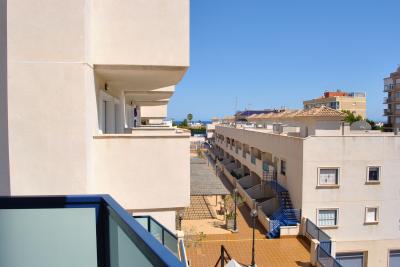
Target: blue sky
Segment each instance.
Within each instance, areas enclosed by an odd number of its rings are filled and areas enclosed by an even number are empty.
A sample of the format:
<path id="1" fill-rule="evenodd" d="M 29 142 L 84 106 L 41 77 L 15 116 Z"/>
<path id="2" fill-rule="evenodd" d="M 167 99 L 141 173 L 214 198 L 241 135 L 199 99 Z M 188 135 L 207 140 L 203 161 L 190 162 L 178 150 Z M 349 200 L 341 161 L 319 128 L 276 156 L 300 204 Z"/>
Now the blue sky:
<path id="1" fill-rule="evenodd" d="M 400 24 L 399 20 L 400 0 L 394 0 L 229 0 L 191 0 L 191 49 L 190 53 L 191 65 L 183 80 L 177 87 L 169 105 L 169 117 L 179 120 L 185 117 L 190 111 L 194 116 L 194 120 L 234 114 L 236 98 L 238 109 L 256 109 L 280 107 L 301 108 L 303 100 L 318 97 L 326 90 L 363 91 L 367 93 L 367 114 L 370 119 L 383 120 L 383 79 L 396 69 L 400 61 Z"/>

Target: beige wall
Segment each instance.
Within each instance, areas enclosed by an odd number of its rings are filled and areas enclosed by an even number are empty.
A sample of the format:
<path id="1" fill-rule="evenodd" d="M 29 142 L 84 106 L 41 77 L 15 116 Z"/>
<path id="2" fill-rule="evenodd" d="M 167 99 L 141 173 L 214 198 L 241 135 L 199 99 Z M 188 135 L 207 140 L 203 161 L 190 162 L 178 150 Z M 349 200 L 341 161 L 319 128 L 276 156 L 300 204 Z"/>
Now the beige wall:
<path id="1" fill-rule="evenodd" d="M 90 71 L 90 67 L 84 64 L 85 56 L 85 0 L 61 1 L 56 5 L 50 0 L 40 1 L 8 1 L 8 106 L 10 159 L 11 193 L 15 195 L 26 194 L 61 194 L 82 193 L 86 191 L 87 163 L 88 148 L 86 140 L 89 122 L 87 122 L 87 101 L 88 97 L 86 89 L 88 85 L 86 73 Z M 51 20 L 52 27 L 48 27 Z"/>
<path id="2" fill-rule="evenodd" d="M 124 207 L 131 210 L 140 209 L 151 209 L 176 208 L 184 207 L 189 205 L 190 187 L 190 169 L 189 134 L 178 134 L 174 136 L 154 137 L 134 137 L 129 135 L 101 136 L 94 137 L 94 173 L 95 181 L 89 189 L 89 193 L 109 193 Z"/>
<path id="3" fill-rule="evenodd" d="M 329 106 L 328 104 L 332 102 L 339 102 L 339 109 L 342 110 L 349 110 L 356 113 L 356 114 L 360 115 L 364 118 L 366 118 L 366 98 L 364 97 L 339 96 L 338 96 L 336 97 L 320 98 L 309 100 L 303 102 L 304 106 L 309 105 L 313 105 L 317 104 Z"/>
<path id="4" fill-rule="evenodd" d="M 400 204 L 400 185 L 397 180 L 400 169 L 400 138 L 396 136 L 332 136 L 330 137 L 315 137 L 307 138 L 304 143 L 303 198 L 302 214 L 315 222 L 317 221 L 317 208 L 339 208 L 338 227 L 333 229 L 324 229 L 337 243 L 337 252 L 368 250 L 368 266 L 386 266 L 379 263 L 386 263 L 387 249 L 400 249 L 400 239 L 399 224 L 400 212 L 398 208 Z M 317 188 L 318 174 L 318 167 L 340 167 L 339 188 Z M 366 184 L 367 174 L 367 166 L 381 166 L 381 184 Z M 366 206 L 379 206 L 379 224 L 365 224 L 365 210 Z"/>
<path id="5" fill-rule="evenodd" d="M 92 56 L 94 64 L 152 65 L 157 66 L 189 66 L 189 0 L 97 0 L 92 2 L 92 12 L 93 16 L 92 23 L 93 38 L 92 43 L 93 51 Z"/>
<path id="6" fill-rule="evenodd" d="M 246 130 L 216 125 L 216 133 L 224 135 L 226 137 L 232 138 L 250 146 L 255 147 L 263 152 L 267 152 L 272 154 L 272 156 L 286 161 L 286 176 L 281 175 L 278 167 L 278 180 L 289 190 L 293 205 L 297 208 L 301 208 L 302 202 L 302 160 L 303 156 L 302 151 L 302 139 L 300 138 L 283 136 L 281 135 L 263 132 L 263 130 Z M 254 167 L 250 164 L 250 159 L 243 159 L 241 153 L 237 154 L 224 145 L 219 145 L 225 150 L 232 154 L 247 165 L 250 169 Z M 262 165 L 260 161 L 258 175 L 262 175 Z"/>
<path id="7" fill-rule="evenodd" d="M 237 129 L 229 127 L 217 126 L 216 133 L 255 147 L 262 151 L 271 153 L 273 157 L 286 159 L 286 178 L 278 174 L 278 179 L 289 190 L 294 206 L 302 209 L 302 215 L 317 223 L 317 209 L 330 208 L 339 208 L 338 228 L 323 229 L 336 241 L 336 252 L 368 251 L 368 266 L 387 266 L 388 250 L 400 249 L 400 236 L 399 227 L 400 185 L 398 181 L 400 170 L 400 137 L 381 133 L 356 133 L 346 132 L 345 136 L 341 136 L 341 131 L 335 129 L 340 125 L 332 121 L 310 121 L 306 120 L 301 123 L 310 127 L 309 131 L 319 134 L 305 138 L 296 138 L 273 134 L 269 130 L 257 129 Z M 320 167 L 339 167 L 339 187 L 322 188 L 318 187 L 318 171 Z M 381 182 L 377 184 L 367 184 L 367 166 L 381 166 Z M 365 224 L 365 210 L 367 206 L 379 206 L 379 224 Z M 223 149 L 248 166 L 252 167 L 248 160 L 243 158 L 241 153 L 237 154 L 217 138 L 216 143 Z"/>
<path id="8" fill-rule="evenodd" d="M 109 94 L 116 106 L 114 112 L 107 115 L 114 118 L 112 133 L 122 133 L 125 129 L 125 106 L 124 89 L 146 91 L 174 85 L 182 78 L 189 64 L 189 0 L 183 0 L 73 0 L 65 1 L 43 0 L 32 1 L 28 0 L 12 1 L 0 0 L 0 194 L 14 195 L 110 193 L 126 208 L 165 210 L 166 214 L 172 214 L 172 209 L 189 205 L 189 137 L 172 133 L 167 137 L 158 138 L 154 135 L 124 138 L 107 136 L 103 139 L 93 138 L 102 130 L 100 102 L 104 97 L 105 82 L 110 86 Z M 148 109 L 151 115 L 166 115 L 166 100 L 161 106 Z M 159 95 L 150 94 L 144 96 L 147 103 L 153 105 Z M 167 91 L 167 100 L 172 92 Z"/>
<path id="9" fill-rule="evenodd" d="M 141 106 L 141 117 L 144 118 L 165 118 L 167 115 L 167 106 L 165 103 L 164 105 L 146 106 Z"/>
<path id="10" fill-rule="evenodd" d="M 7 0 L 0 0 L 0 195 L 8 195 L 10 192 L 9 167 L 8 133 L 8 118 L 7 95 L 7 28 Z"/>
<path id="11" fill-rule="evenodd" d="M 86 25 L 85 16 L 87 13 L 86 1 L 79 0 L 59 1 L 55 5 L 53 0 L 40 0 L 34 1 L 22 0 L 20 1 L 8 1 L 8 33 L 9 61 L 53 62 L 68 63 L 83 62 L 85 54 L 86 30 Z"/>

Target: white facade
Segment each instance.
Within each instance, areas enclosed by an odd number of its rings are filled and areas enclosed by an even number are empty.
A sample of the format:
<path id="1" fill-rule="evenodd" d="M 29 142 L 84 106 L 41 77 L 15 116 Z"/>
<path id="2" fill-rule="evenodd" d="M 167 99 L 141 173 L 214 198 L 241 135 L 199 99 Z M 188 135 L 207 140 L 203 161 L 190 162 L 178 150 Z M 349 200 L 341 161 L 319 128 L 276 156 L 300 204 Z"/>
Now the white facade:
<path id="1" fill-rule="evenodd" d="M 350 131 L 349 126 L 332 117 L 293 117 L 269 119 L 269 123 L 265 120 L 262 128 L 245 128 L 238 126 L 221 125 L 216 127 L 216 144 L 224 156 L 232 158 L 254 176 L 263 177 L 262 166 L 264 162 L 274 167 L 277 171 L 278 182 L 288 189 L 294 208 L 301 209 L 302 216 L 311 220 L 332 237 L 335 242 L 335 253 L 352 252 L 364 252 L 365 266 L 388 266 L 389 251 L 400 250 L 400 236 L 399 225 L 400 185 L 398 181 L 400 170 L 400 136 L 389 133 L 384 133 L 373 131 Z M 231 144 L 233 139 L 235 146 L 226 145 L 228 139 Z M 255 155 L 254 163 L 250 161 L 250 155 Z M 243 148 L 248 151 L 247 157 L 243 152 Z M 239 146 L 237 153 L 235 145 Z"/>
<path id="2" fill-rule="evenodd" d="M 156 124 L 166 117 L 168 100 L 172 96 L 176 84 L 181 80 L 189 65 L 189 0 L 125 0 L 17 1 L 0 0 L 0 21 L 0 195 L 44 195 L 98 193 L 109 193 L 128 210 L 172 213 L 189 204 L 189 135 L 170 127 L 160 126 L 162 130 L 139 127 L 143 123 Z M 170 226 L 175 223 L 162 221 Z M 134 132 L 135 128 L 140 129 L 140 133 Z"/>

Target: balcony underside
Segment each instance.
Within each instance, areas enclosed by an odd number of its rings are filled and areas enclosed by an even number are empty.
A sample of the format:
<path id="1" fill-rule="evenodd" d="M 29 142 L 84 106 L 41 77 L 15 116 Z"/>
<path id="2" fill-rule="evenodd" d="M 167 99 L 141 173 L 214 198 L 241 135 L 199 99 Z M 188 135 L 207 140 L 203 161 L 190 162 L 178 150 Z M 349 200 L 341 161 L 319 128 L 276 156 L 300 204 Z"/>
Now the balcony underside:
<path id="1" fill-rule="evenodd" d="M 95 65 L 94 68 L 95 73 L 101 77 L 113 90 L 134 91 L 148 91 L 176 85 L 183 77 L 188 67 L 178 66 L 143 66 L 121 65 Z"/>

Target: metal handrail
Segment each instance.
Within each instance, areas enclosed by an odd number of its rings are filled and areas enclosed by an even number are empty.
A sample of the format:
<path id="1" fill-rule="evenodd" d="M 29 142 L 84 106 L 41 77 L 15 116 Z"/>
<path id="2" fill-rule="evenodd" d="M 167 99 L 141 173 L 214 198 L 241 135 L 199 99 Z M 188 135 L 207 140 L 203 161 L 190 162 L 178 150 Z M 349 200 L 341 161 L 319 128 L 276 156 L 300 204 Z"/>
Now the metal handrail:
<path id="1" fill-rule="evenodd" d="M 320 245 L 317 248 L 317 261 L 324 267 L 342 267 L 342 265 L 333 257 Z"/>
<path id="2" fill-rule="evenodd" d="M 228 263 L 231 259 L 232 261 L 232 259 L 228 252 L 224 246 L 225 245 L 221 245 L 220 253 L 221 253 L 219 258 L 215 265 L 215 267 L 218 267 L 218 264 L 221 263 L 221 267 L 224 267 L 225 263 Z M 226 258 L 225 256 L 226 253 Z"/>
<path id="3" fill-rule="evenodd" d="M 152 231 L 151 227 L 152 223 L 156 224 L 161 230 L 161 240 L 159 240 L 162 245 L 168 249 L 177 256 L 178 256 L 178 237 L 177 239 L 176 234 L 173 233 L 152 217 L 148 215 L 145 215 L 141 216 L 132 216 L 136 219 L 138 219 L 142 218 L 147 219 L 147 228 L 146 230 L 151 233 Z M 176 241 L 177 247 L 176 247 L 176 251 L 174 250 L 175 248 L 171 248 L 170 246 L 166 245 L 165 238 L 166 234 L 167 235 L 171 238 Z"/>
<path id="4" fill-rule="evenodd" d="M 189 266 L 189 263 L 186 256 L 186 250 L 185 248 L 183 239 L 180 239 L 178 245 L 179 243 L 179 251 L 180 261 L 184 263 L 186 265 L 184 266 Z"/>
<path id="5" fill-rule="evenodd" d="M 331 252 L 331 237 L 328 235 L 311 221 L 307 217 L 306 222 L 306 232 L 311 238 L 316 239 L 320 242 L 321 247 L 323 247 L 326 252 L 330 254 Z"/>

